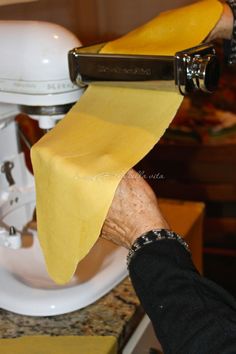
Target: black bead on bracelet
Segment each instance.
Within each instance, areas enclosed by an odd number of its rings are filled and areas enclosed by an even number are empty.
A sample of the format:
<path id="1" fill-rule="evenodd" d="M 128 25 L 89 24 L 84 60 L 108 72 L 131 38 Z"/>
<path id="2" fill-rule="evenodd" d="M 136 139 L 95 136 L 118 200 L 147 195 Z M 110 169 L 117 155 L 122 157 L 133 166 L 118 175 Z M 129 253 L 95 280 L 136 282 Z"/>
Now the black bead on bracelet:
<path id="1" fill-rule="evenodd" d="M 127 267 L 129 267 L 130 262 L 133 257 L 135 256 L 136 252 L 144 246 L 158 241 L 165 240 L 174 240 L 178 242 L 185 248 L 187 252 L 191 253 L 188 245 L 184 239 L 173 231 L 165 229 L 156 229 L 146 232 L 138 238 L 136 240 L 131 247 L 128 254 L 127 259 Z"/>
<path id="2" fill-rule="evenodd" d="M 230 7 L 232 11 L 234 19 L 232 37 L 230 43 L 230 52 L 228 58 L 228 64 L 233 65 L 231 64 L 236 64 L 236 0 L 227 0 L 226 2 Z"/>

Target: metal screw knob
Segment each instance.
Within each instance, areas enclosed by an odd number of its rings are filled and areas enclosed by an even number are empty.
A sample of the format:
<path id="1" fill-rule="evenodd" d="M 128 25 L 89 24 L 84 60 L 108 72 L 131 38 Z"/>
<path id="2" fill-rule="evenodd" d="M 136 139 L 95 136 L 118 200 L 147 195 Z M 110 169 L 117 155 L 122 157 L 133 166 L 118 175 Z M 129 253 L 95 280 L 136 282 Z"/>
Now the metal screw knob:
<path id="1" fill-rule="evenodd" d="M 192 58 L 192 59 L 187 66 L 187 75 L 188 79 L 192 81 L 194 85 L 195 89 L 204 91 L 205 92 L 213 92 L 217 88 L 219 80 L 220 74 L 220 68 L 218 60 L 215 55 L 206 55 L 201 57 L 197 55 Z"/>

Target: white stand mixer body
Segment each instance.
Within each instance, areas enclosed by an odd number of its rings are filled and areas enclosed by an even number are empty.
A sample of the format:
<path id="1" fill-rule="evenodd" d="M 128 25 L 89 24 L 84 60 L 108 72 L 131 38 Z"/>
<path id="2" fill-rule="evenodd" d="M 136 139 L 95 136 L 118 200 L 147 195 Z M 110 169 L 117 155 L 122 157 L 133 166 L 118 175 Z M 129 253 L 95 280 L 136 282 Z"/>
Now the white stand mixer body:
<path id="1" fill-rule="evenodd" d="M 19 148 L 18 141 L 17 126 L 14 119 L 18 113 L 30 110 L 30 117 L 38 120 L 39 126 L 44 129 L 50 129 L 55 125 L 56 121 L 62 118 L 71 105 L 77 101 L 83 92 L 70 82 L 67 54 L 70 49 L 81 45 L 78 39 L 70 32 L 61 26 L 45 22 L 31 21 L 0 21 L 0 46 L 1 50 L 0 63 L 0 223 L 0 244 L 10 247 L 18 247 L 10 242 L 14 237 L 8 238 L 9 229 L 3 226 L 6 221 L 9 227 L 12 225 L 18 229 L 22 227 L 24 222 L 32 217 L 32 205 L 35 199 L 34 192 L 34 181 L 25 164 L 24 157 Z M 9 216 L 14 214 L 14 220 Z"/>

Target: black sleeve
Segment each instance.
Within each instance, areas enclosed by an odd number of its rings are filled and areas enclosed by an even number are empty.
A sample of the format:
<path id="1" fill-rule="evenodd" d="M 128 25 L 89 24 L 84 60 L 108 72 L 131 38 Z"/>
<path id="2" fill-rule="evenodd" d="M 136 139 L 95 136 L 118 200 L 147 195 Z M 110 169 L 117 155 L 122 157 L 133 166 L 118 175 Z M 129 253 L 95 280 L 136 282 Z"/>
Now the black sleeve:
<path id="1" fill-rule="evenodd" d="M 139 298 L 146 312 L 151 320 L 157 336 L 161 344 L 165 354 L 236 354 L 236 302 L 234 298 L 223 289 L 211 281 L 201 276 L 193 265 L 190 254 L 186 251 L 184 247 L 174 240 L 163 240 L 146 245 L 139 249 L 131 260 L 129 267 L 130 276 L 134 287 Z"/>

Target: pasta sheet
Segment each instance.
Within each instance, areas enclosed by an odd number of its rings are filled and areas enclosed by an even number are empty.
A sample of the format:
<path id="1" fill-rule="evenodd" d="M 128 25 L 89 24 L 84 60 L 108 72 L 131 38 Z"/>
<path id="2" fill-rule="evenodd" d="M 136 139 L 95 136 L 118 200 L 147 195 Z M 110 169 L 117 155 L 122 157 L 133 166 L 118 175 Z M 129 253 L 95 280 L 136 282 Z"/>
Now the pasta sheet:
<path id="1" fill-rule="evenodd" d="M 150 90 L 100 86 L 91 85 L 85 93 L 63 120 L 50 132 L 43 137 L 32 149 L 32 159 L 36 182 L 38 231 L 41 245 L 44 253 L 49 274 L 58 283 L 68 282 L 72 276 L 79 262 L 90 250 L 99 237 L 100 231 L 117 187 L 123 175 L 150 151 L 163 134 L 175 115 L 182 101 L 182 96 L 176 92 L 165 92 Z M 103 49 L 103 53 L 156 54 L 170 55 L 178 51 L 200 44 L 216 24 L 222 12 L 222 4 L 216 0 L 204 0 L 192 5 L 164 13 L 143 26 L 135 30 L 122 38 L 107 44 Z"/>

